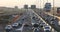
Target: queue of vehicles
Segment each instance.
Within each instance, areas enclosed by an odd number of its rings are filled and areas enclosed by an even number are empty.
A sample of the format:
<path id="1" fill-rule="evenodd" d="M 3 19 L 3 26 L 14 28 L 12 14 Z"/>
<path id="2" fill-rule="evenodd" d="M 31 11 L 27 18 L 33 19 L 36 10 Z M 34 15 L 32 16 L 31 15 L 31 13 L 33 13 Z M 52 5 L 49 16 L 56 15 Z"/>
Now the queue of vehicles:
<path id="1" fill-rule="evenodd" d="M 38 23 L 36 22 L 37 23 L 33 22 L 32 23 L 34 24 L 32 24 L 34 27 L 34 31 L 37 32 L 41 32 L 38 30 L 41 30 L 37 28 L 44 28 L 43 29 L 44 31 L 42 32 L 47 32 L 45 31 L 51 32 L 51 28 L 48 24 L 44 23 L 41 19 L 35 16 L 32 17 L 33 20 L 38 21 Z M 38 20 L 36 20 L 36 19 L 37 19 Z M 39 26 L 40 26 L 41 27 L 39 27 Z"/>
<path id="2" fill-rule="evenodd" d="M 31 17 L 31 24 L 33 25 L 31 25 L 33 27 L 30 29 L 33 30 L 33 32 L 51 32 L 51 27 L 47 24 L 43 22 L 40 18 L 35 15 L 36 16 Z M 26 22 L 25 24 L 23 23 L 23 24 L 21 24 L 19 23 L 20 21 L 16 23 L 14 23 L 11 25 L 7 25 L 5 28 L 6 31 L 8 32 L 12 30 L 13 29 L 17 30 L 14 28 L 18 28 L 19 26 L 20 30 L 22 26 L 23 28 L 23 25 L 24 24 L 24 27 L 29 27 L 30 25 L 29 26 Z M 23 21 L 27 18 L 22 18 Z M 42 16 L 42 18 L 43 18 L 43 17 Z M 33 28 L 34 29 L 32 29 L 32 28 Z"/>

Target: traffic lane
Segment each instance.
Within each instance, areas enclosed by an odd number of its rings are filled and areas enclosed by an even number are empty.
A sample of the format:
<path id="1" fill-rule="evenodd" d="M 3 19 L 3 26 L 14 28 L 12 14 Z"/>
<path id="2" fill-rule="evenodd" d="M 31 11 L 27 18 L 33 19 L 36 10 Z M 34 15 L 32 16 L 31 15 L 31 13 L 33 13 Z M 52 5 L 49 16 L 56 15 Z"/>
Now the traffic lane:
<path id="1" fill-rule="evenodd" d="M 50 16 L 49 17 L 43 16 L 46 18 L 41 17 L 45 20 L 45 18 L 47 22 L 50 23 L 51 23 L 51 20 L 49 20 L 54 18 Z M 55 18 L 54 22 L 57 27 L 58 25 L 58 20 L 56 19 Z"/>
<path id="2" fill-rule="evenodd" d="M 22 24 L 22 26 L 18 28 L 14 28 L 10 31 L 13 32 L 22 32 L 23 30 L 24 24 Z"/>
<path id="3" fill-rule="evenodd" d="M 43 19 L 42 20 L 46 23 Z M 37 15 L 36 12 L 35 14 Z M 47 22 L 47 24 L 48 24 L 48 23 Z"/>
<path id="4" fill-rule="evenodd" d="M 20 16 L 22 17 L 16 22 L 24 24 L 23 23 L 23 22 L 27 22 L 28 21 L 28 22 L 32 20 L 28 20 L 31 18 L 30 17 L 29 15 L 22 15 L 24 16 Z"/>
<path id="5" fill-rule="evenodd" d="M 37 15 L 36 12 L 35 14 Z"/>
<path id="6" fill-rule="evenodd" d="M 45 31 L 40 28 L 37 27 L 33 29 L 33 32 L 43 32 Z"/>
<path id="7" fill-rule="evenodd" d="M 27 25 L 25 23 L 24 26 L 20 28 L 19 27 L 17 31 L 15 28 L 16 31 L 14 32 L 31 32 L 32 31 L 31 28 L 33 27 L 29 26 L 25 26 Z M 21 31 L 21 29 L 22 29 L 22 30 Z"/>
<path id="8" fill-rule="evenodd" d="M 35 23 L 39 23 L 40 21 L 39 17 L 38 19 L 38 16 L 34 14 L 33 17 L 37 17 L 38 20 L 39 19 L 39 20 L 38 22 L 36 19 L 32 19 L 32 21 L 30 22 Z M 42 29 L 39 29 L 39 32 L 44 32 L 44 30 L 40 27 Z M 32 30 L 35 32 L 37 31 Z M 35 15 L 36 16 L 34 16 L 34 15 Z M 34 27 L 34 29 L 35 29 L 35 28 Z"/>
<path id="9" fill-rule="evenodd" d="M 39 18 L 35 13 L 31 12 L 32 14 L 31 15 L 31 19 L 32 21 L 30 22 L 35 23 L 39 23 L 41 19 L 39 19 Z"/>
<path id="10" fill-rule="evenodd" d="M 33 32 L 32 27 L 24 27 L 23 30 L 23 32 Z"/>
<path id="11" fill-rule="evenodd" d="M 27 20 L 28 20 L 29 19 L 25 20 L 24 24 Z M 14 28 L 13 31 L 15 30 Z M 30 24 L 30 21 L 29 22 Z M 28 22 L 27 21 L 27 23 L 28 23 Z"/>
<path id="12" fill-rule="evenodd" d="M 58 25 L 53 25 L 49 24 L 54 28 L 55 28 L 55 30 L 59 31 L 60 29 L 59 30 L 60 27 L 56 26 Z M 49 23 L 48 21 L 47 23 Z"/>
<path id="13" fill-rule="evenodd" d="M 0 32 L 4 32 L 4 30 L 5 24 L 0 24 Z"/>
<path id="14" fill-rule="evenodd" d="M 23 25 L 24 19 L 24 18 L 27 16 L 23 15 L 15 22 L 22 23 Z"/>
<path id="15" fill-rule="evenodd" d="M 36 19 L 31 19 L 31 22 L 34 23 L 39 23 L 40 22 L 40 18 L 38 22 Z"/>
<path id="16" fill-rule="evenodd" d="M 34 29 L 36 28 L 32 29 L 34 27 L 24 27 L 23 30 L 23 32 L 36 32 Z M 38 28 L 39 32 L 44 32 L 44 29 L 40 27 Z M 40 28 L 40 29 L 39 30 L 39 28 Z"/>
<path id="17" fill-rule="evenodd" d="M 40 16 L 43 18 L 45 16 L 42 12 Z"/>
<path id="18" fill-rule="evenodd" d="M 43 17 L 42 17 L 45 21 L 45 19 L 50 23 L 52 21 L 49 19 L 53 19 L 53 16 L 49 16 L 47 15 Z M 57 23 L 55 25 L 59 26 L 58 25 L 58 19 L 56 19 L 55 18 L 54 23 Z M 41 15 L 43 16 L 42 13 Z"/>

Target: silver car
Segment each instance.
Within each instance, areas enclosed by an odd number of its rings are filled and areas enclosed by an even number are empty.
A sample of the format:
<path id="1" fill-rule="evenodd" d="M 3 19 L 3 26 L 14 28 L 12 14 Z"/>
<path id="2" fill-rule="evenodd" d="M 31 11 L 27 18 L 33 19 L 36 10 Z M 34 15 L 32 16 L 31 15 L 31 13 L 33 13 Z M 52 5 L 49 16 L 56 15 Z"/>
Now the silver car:
<path id="1" fill-rule="evenodd" d="M 19 23 L 15 23 L 11 25 L 13 26 L 12 27 L 16 28 L 17 27 L 19 26 Z"/>
<path id="2" fill-rule="evenodd" d="M 12 29 L 12 26 L 10 25 L 8 25 L 4 28 L 7 29 Z"/>

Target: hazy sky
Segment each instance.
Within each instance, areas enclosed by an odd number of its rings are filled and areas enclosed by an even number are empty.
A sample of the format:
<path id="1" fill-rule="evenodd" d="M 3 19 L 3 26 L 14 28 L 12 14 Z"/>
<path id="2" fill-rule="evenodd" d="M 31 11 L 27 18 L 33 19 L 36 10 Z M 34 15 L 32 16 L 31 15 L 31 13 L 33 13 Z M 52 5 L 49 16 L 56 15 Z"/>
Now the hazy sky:
<path id="1" fill-rule="evenodd" d="M 12 7 L 16 6 L 23 7 L 24 4 L 28 4 L 30 6 L 32 4 L 38 5 L 36 6 L 39 7 L 40 5 L 42 8 L 44 4 L 43 4 L 43 0 L 0 0 L 0 6 Z M 55 6 L 60 6 L 60 0 L 55 0 Z M 52 3 L 53 5 L 53 0 L 49 0 L 48 2 Z M 44 0 L 44 3 L 46 3 L 48 1 L 46 0 Z M 41 5 L 40 4 L 41 2 Z"/>

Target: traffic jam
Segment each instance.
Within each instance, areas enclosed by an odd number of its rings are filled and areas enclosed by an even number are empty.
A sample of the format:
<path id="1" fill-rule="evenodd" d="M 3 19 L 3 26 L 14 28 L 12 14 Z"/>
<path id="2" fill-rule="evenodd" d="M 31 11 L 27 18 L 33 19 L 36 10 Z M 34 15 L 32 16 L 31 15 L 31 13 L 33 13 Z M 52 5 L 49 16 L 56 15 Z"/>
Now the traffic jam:
<path id="1" fill-rule="evenodd" d="M 36 15 L 35 13 L 31 12 L 32 13 L 29 17 L 29 14 L 21 16 L 21 19 L 20 17 L 18 21 L 13 23 L 14 24 L 6 25 L 5 30 L 7 32 L 51 32 L 51 26 L 47 24 L 47 23 L 42 20 L 43 19 L 39 17 L 41 16 Z M 32 20 L 29 21 L 30 18 Z M 29 25 L 30 22 L 31 25 Z M 27 19 L 28 19 L 29 20 L 27 20 Z M 29 22 L 29 23 L 28 24 L 28 22 Z"/>

